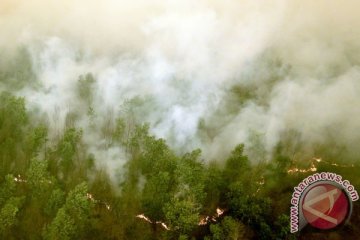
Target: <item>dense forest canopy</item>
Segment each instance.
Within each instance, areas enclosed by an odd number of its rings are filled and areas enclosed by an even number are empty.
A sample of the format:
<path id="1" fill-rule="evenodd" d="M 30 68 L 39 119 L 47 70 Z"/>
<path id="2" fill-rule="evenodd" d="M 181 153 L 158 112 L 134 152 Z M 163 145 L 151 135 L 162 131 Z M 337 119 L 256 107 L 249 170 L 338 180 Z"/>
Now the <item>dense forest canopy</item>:
<path id="1" fill-rule="evenodd" d="M 302 179 L 315 172 L 328 171 L 340 174 L 360 190 L 358 145 L 360 134 L 357 130 L 360 126 L 360 40 L 360 15 L 356 13 L 358 2 L 335 3 L 326 1 L 274 1 L 270 4 L 262 1 L 228 1 L 223 3 L 214 1 L 140 1 L 136 2 L 106 0 L 101 4 L 86 0 L 55 2 L 39 0 L 30 1 L 0 1 L 0 189 L 0 239 L 262 239 L 356 239 L 360 232 L 360 205 L 354 201 L 352 217 L 347 224 L 333 231 L 323 232 L 306 227 L 301 233 L 290 234 L 289 207 L 293 189 Z"/>

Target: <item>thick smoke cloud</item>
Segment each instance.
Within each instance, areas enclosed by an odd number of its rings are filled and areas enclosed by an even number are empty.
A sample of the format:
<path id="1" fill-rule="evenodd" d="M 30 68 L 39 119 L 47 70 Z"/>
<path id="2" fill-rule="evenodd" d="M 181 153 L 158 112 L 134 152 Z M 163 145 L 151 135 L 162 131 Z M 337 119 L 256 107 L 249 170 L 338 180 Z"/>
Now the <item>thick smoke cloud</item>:
<path id="1" fill-rule="evenodd" d="M 311 156 L 316 146 L 333 142 L 347 147 L 347 153 L 354 156 L 360 136 L 356 130 L 360 128 L 360 16 L 357 11 L 360 6 L 359 1 L 252 1 L 248 0 L 238 1 L 148 1 L 88 1 L 2 0 L 0 4 L 0 44 L 2 59 L 1 64 L 12 58 L 19 47 L 25 48 L 30 55 L 32 68 L 36 75 L 36 87 L 29 83 L 15 93 L 26 97 L 30 109 L 37 109 L 47 115 L 54 136 L 63 129 L 70 112 L 79 115 L 76 125 L 85 129 L 106 124 L 112 126 L 114 117 L 123 115 L 122 107 L 126 101 L 138 97 L 134 117 L 139 121 L 150 123 L 152 133 L 165 139 L 180 152 L 199 147 L 203 148 L 205 159 L 221 159 L 238 143 L 245 143 L 254 158 L 269 158 L 277 145 L 293 132 L 297 136 L 291 140 L 300 146 L 299 153 Z M 113 148 L 107 149 L 106 140 L 101 137 L 100 128 L 84 135 L 85 139 L 94 154 L 110 169 L 121 166 L 126 158 L 122 149 Z M 76 92 L 79 76 L 92 72 L 96 80 L 93 87 L 92 107 L 95 113 L 92 124 L 87 115 L 88 106 L 80 101 Z"/>

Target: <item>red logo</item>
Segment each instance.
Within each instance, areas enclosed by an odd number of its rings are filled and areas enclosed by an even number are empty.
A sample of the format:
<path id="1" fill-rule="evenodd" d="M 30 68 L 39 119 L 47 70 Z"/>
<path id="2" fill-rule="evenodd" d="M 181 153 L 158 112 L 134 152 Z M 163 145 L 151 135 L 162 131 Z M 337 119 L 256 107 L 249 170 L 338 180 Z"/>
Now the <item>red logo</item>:
<path id="1" fill-rule="evenodd" d="M 349 213 L 349 207 L 350 205 L 348 196 L 344 192 L 343 190 L 331 184 L 323 183 L 324 184 L 319 184 L 311 188 L 306 194 L 303 199 L 302 204 L 303 213 L 305 218 L 309 224 L 316 228 L 321 229 L 330 229 L 335 227 L 343 223 L 347 217 Z"/>

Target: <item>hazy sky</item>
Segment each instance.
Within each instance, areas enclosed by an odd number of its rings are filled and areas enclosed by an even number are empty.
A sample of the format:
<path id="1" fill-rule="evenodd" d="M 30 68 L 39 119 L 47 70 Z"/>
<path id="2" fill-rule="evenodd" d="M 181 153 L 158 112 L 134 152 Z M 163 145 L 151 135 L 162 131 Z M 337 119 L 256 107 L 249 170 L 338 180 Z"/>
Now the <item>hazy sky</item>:
<path id="1" fill-rule="evenodd" d="M 150 122 L 152 134 L 166 138 L 173 147 L 188 150 L 201 146 L 207 159 L 216 158 L 229 151 L 237 144 L 243 142 L 251 146 L 253 134 L 260 136 L 260 142 L 268 156 L 284 135 L 291 130 L 300 133 L 297 140 L 301 143 L 302 149 L 311 155 L 313 146 L 327 142 L 330 136 L 336 136 L 335 142 L 346 145 L 349 153 L 355 152 L 360 138 L 360 71 L 360 2 L 355 0 L 342 1 L 316 0 L 287 0 L 199 1 L 181 0 L 158 1 L 72 0 L 57 1 L 51 0 L 0 0 L 0 51 L 4 63 L 20 45 L 29 51 L 37 77 L 43 88 L 39 90 L 28 86 L 16 93 L 27 97 L 29 108 L 38 107 L 49 116 L 54 128 L 62 128 L 67 113 L 79 110 L 74 89 L 79 75 L 92 72 L 97 79 L 94 108 L 97 113 L 96 120 L 100 126 L 110 110 L 116 116 L 121 114 L 119 109 L 124 100 L 139 96 L 146 100 L 138 109 L 142 121 Z M 240 106 L 230 95 L 229 90 L 235 86 L 250 90 L 252 96 Z M 95 152 L 102 147 L 97 146 L 99 135 L 84 136 Z M 114 151 L 99 152 L 97 156 L 114 160 L 123 153 Z M 202 119 L 212 133 L 205 137 L 197 128 Z M 86 116 L 77 124 L 86 129 Z M 223 109 L 238 104 L 234 111 Z M 271 78 L 274 74 L 279 77 L 275 81 Z M 282 62 L 280 67 L 273 63 Z"/>

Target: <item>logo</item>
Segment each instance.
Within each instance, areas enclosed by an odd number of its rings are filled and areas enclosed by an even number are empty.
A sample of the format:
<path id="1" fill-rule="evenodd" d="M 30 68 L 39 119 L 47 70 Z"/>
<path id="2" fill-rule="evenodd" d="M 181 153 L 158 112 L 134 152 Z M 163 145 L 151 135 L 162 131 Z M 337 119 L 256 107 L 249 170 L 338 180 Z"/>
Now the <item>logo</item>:
<path id="1" fill-rule="evenodd" d="M 351 202 L 344 190 L 340 188 L 329 183 L 319 183 L 311 187 L 308 192 L 304 195 L 301 207 L 305 218 L 308 223 L 312 226 L 319 229 L 331 229 L 343 223 L 350 214 L 350 208 Z"/>
<path id="2" fill-rule="evenodd" d="M 294 190 L 291 201 L 290 216 L 290 229 L 293 234 L 308 225 L 314 228 L 322 230 L 327 230 L 335 228 L 346 223 L 351 216 L 352 208 L 352 202 L 359 199 L 358 193 L 348 180 L 342 180 L 342 176 L 334 173 L 324 172 L 320 173 L 316 173 L 306 178 L 295 187 Z"/>

